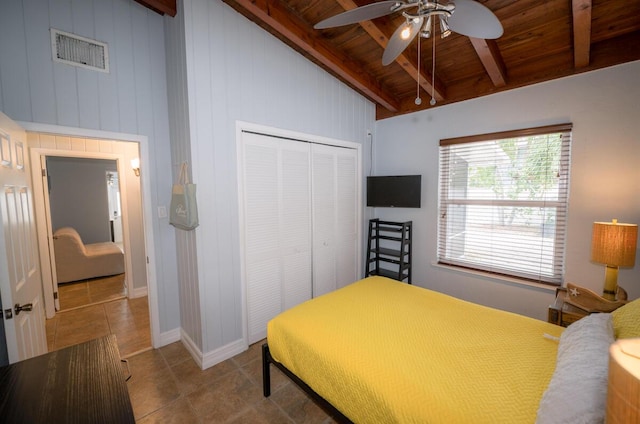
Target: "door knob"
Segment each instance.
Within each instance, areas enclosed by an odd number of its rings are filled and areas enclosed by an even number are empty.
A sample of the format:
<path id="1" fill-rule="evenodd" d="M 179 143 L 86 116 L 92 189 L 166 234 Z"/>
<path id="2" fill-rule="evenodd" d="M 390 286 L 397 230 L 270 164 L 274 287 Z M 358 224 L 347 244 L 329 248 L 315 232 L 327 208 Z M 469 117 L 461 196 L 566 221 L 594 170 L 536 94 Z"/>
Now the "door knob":
<path id="1" fill-rule="evenodd" d="M 23 305 L 17 304 L 15 304 L 14 308 L 16 316 L 22 311 L 32 311 L 32 307 L 33 307 L 32 303 L 28 303 Z"/>

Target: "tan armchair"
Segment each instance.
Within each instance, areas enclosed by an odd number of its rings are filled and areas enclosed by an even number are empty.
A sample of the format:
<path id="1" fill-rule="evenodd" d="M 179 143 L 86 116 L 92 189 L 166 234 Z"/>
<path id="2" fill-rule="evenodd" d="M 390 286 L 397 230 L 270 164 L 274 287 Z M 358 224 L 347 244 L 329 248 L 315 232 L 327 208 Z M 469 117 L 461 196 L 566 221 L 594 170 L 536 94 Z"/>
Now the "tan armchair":
<path id="1" fill-rule="evenodd" d="M 124 272 L 124 255 L 121 249 L 116 244 L 111 242 L 84 244 L 76 230 L 70 227 L 62 227 L 54 232 L 54 251 L 58 283 L 70 282 L 98 277 L 120 274 Z"/>

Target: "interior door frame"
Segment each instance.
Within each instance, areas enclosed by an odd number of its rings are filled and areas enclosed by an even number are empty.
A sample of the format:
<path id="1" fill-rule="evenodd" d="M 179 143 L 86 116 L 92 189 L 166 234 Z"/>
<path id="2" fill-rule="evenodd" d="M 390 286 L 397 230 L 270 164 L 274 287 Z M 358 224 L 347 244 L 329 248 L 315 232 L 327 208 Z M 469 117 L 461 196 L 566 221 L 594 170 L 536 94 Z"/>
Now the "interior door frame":
<path id="1" fill-rule="evenodd" d="M 150 319 L 152 347 L 159 347 L 161 342 L 157 279 L 155 269 L 155 249 L 154 238 L 151 189 L 149 171 L 145 172 L 145 165 L 151 164 L 149 140 L 147 136 L 63 126 L 28 122 L 18 122 L 27 132 L 44 133 L 60 136 L 68 136 L 138 143 L 140 156 L 140 184 L 142 200 L 142 214 L 144 230 L 144 239 L 146 259 L 147 290 Z M 59 153 L 64 150 L 55 150 Z M 124 164 L 125 169 L 128 164 Z"/>
<path id="2" fill-rule="evenodd" d="M 79 151 L 59 149 L 35 148 L 29 148 L 31 161 L 32 181 L 34 189 L 34 199 L 38 232 L 38 246 L 40 253 L 41 270 L 45 308 L 47 319 L 53 318 L 59 305 L 59 301 L 55 295 L 58 286 L 54 277 L 56 273 L 55 268 L 55 250 L 53 246 L 53 238 L 51 222 L 50 197 L 46 194 L 40 169 L 42 161 L 49 157 L 71 157 L 75 158 L 112 160 L 116 162 L 117 169 L 119 174 L 125 172 L 126 166 L 124 155 L 111 153 Z M 125 262 L 125 275 L 131 275 L 132 265 L 129 228 L 128 208 L 126 202 L 121 202 L 123 229 L 123 238 Z M 121 198 L 127 198 L 126 179 L 119 179 Z M 133 283 L 130 278 L 125 278 L 127 286 L 127 296 L 131 298 L 134 293 Z M 37 168 L 33 164 L 38 164 Z"/>

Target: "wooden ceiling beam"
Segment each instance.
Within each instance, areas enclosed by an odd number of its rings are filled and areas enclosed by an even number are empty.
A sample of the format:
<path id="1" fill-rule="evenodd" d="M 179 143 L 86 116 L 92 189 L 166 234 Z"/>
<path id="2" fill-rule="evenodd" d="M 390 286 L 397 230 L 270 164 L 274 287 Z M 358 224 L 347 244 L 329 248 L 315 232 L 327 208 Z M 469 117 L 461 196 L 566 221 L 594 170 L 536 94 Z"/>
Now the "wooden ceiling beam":
<path id="1" fill-rule="evenodd" d="M 592 10 L 592 0 L 572 0 L 573 35 L 574 53 L 574 64 L 575 68 L 580 68 L 588 66 L 590 62 L 591 32 Z"/>
<path id="2" fill-rule="evenodd" d="M 395 60 L 405 71 L 411 78 L 420 83 L 420 85 L 430 96 L 433 90 L 436 100 L 440 101 L 444 99 L 446 89 L 444 84 L 437 78 L 433 79 L 431 73 L 424 72 L 420 72 L 417 66 L 402 52 Z M 367 33 L 384 49 L 385 49 L 389 41 L 389 39 L 379 27 L 371 21 L 364 21 L 359 23 Z M 360 6 L 353 0 L 335 0 L 347 11 Z M 432 85 L 432 81 L 436 82 Z"/>
<path id="3" fill-rule="evenodd" d="M 176 0 L 134 0 L 138 3 L 152 10 L 161 15 L 167 14 L 172 17 L 176 17 L 177 9 Z"/>
<path id="4" fill-rule="evenodd" d="M 505 65 L 495 40 L 491 40 L 469 37 L 470 40 L 478 56 L 495 87 L 504 87 L 507 83 L 507 73 Z"/>
<path id="5" fill-rule="evenodd" d="M 333 48 L 327 43 L 306 23 L 296 18 L 277 0 L 222 0 L 227 4 L 245 16 L 280 38 L 286 40 L 298 49 L 302 50 L 324 67 L 373 101 L 381 105 L 392 112 L 397 112 L 399 108 L 399 102 L 379 86 L 378 82 L 356 63 L 344 54 Z"/>

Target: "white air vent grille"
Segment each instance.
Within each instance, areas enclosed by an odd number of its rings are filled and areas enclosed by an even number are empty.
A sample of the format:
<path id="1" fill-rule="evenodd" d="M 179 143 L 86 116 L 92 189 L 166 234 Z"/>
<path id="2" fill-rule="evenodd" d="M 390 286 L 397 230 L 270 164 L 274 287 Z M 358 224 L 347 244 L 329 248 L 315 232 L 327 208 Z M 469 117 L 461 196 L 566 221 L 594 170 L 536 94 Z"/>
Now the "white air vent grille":
<path id="1" fill-rule="evenodd" d="M 104 43 L 61 31 L 53 28 L 51 30 L 52 51 L 54 61 L 108 73 L 109 72 L 108 51 L 108 45 Z"/>

